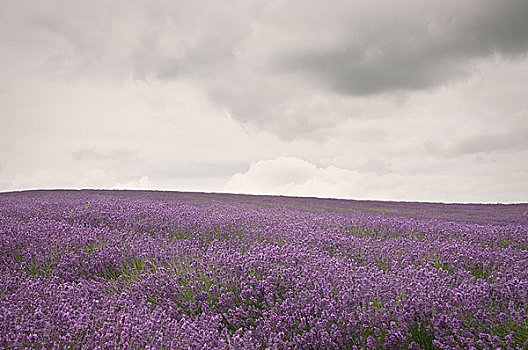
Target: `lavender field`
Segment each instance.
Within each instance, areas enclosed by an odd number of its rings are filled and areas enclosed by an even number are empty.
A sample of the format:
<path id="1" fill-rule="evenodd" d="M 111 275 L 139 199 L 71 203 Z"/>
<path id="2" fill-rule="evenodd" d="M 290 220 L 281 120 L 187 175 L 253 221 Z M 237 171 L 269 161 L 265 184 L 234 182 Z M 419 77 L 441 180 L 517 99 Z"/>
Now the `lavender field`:
<path id="1" fill-rule="evenodd" d="M 34 191 L 0 194 L 0 343 L 3 349 L 390 349 L 528 349 L 528 205 L 475 205 L 381 202 L 218 194 L 140 191 L 85 191 Z"/>

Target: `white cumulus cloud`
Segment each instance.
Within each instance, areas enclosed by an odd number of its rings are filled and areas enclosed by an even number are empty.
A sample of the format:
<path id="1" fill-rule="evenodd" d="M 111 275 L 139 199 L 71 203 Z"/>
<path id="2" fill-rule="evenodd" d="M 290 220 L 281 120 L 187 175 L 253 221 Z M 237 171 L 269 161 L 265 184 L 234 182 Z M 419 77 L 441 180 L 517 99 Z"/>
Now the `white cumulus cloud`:
<path id="1" fill-rule="evenodd" d="M 456 182 L 451 176 L 444 174 L 405 174 L 387 173 L 381 174 L 373 172 L 353 171 L 330 165 L 326 167 L 321 167 L 300 158 L 288 157 L 280 157 L 275 159 L 263 160 L 253 163 L 246 172 L 233 175 L 224 187 L 224 191 L 239 193 L 284 195 L 367 199 L 424 201 L 463 202 L 477 201 L 484 202 L 493 202 L 499 192 L 507 193 L 511 191 L 511 195 L 502 199 L 506 202 L 522 201 L 521 196 L 515 196 L 513 189 L 519 185 L 519 179 L 511 179 L 511 186 L 506 183 L 490 183 L 488 178 L 484 176 L 475 176 Z M 480 189 L 478 199 L 473 195 Z M 509 186 L 513 188 L 504 188 Z"/>
<path id="2" fill-rule="evenodd" d="M 376 182 L 398 182 L 399 175 L 389 175 L 382 176 L 372 173 L 361 173 L 340 168 L 332 165 L 325 167 L 319 167 L 314 164 L 302 159 L 291 157 L 280 157 L 272 160 L 262 160 L 252 164 L 247 172 L 235 174 L 224 187 L 224 190 L 236 192 L 296 195 L 305 195 L 323 197 L 337 197 L 360 198 L 376 192 L 374 188 Z"/>
<path id="3" fill-rule="evenodd" d="M 147 176 L 142 176 L 142 177 L 136 180 L 132 180 L 128 182 L 123 184 L 122 183 L 118 183 L 112 188 L 115 189 L 149 189 L 152 187 L 152 183 L 151 179 Z"/>

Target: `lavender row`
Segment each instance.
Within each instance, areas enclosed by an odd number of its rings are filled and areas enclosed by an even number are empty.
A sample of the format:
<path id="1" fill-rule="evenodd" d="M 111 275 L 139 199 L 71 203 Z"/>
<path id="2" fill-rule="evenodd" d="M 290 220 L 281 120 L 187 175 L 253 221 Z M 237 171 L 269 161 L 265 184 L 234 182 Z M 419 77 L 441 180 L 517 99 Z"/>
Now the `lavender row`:
<path id="1" fill-rule="evenodd" d="M 400 349 L 431 349 L 486 348 L 523 349 L 528 347 L 528 229 L 525 216 L 528 206 L 458 205 L 459 213 L 446 215 L 445 205 L 343 201 L 297 198 L 162 192 L 94 191 L 36 191 L 0 194 L 0 343 L 4 348 L 167 349 L 321 349 Z"/>

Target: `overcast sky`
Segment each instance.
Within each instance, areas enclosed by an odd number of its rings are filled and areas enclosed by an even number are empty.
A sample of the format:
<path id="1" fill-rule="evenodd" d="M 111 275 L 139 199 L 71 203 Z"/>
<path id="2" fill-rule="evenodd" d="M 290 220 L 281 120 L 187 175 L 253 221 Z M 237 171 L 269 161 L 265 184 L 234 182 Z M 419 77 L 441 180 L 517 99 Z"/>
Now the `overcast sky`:
<path id="1" fill-rule="evenodd" d="M 40 188 L 129 188 L 282 194 L 345 198 L 461 202 L 528 202 L 528 0 L 399 0 L 373 1 L 257 0 L 55 1 L 0 0 L 0 191 Z"/>

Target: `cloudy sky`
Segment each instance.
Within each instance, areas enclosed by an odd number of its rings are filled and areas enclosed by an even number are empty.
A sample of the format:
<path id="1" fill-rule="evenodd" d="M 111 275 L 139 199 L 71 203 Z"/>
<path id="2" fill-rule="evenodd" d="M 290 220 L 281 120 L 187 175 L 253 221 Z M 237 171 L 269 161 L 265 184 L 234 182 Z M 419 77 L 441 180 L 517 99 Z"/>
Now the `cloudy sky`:
<path id="1" fill-rule="evenodd" d="M 130 0 L 56 1 L 0 0 L 0 191 L 40 188 L 133 188 L 282 194 L 348 198 L 458 202 L 528 202 L 528 0 L 388 0 L 384 1 L 246 0 L 140 1 Z"/>

